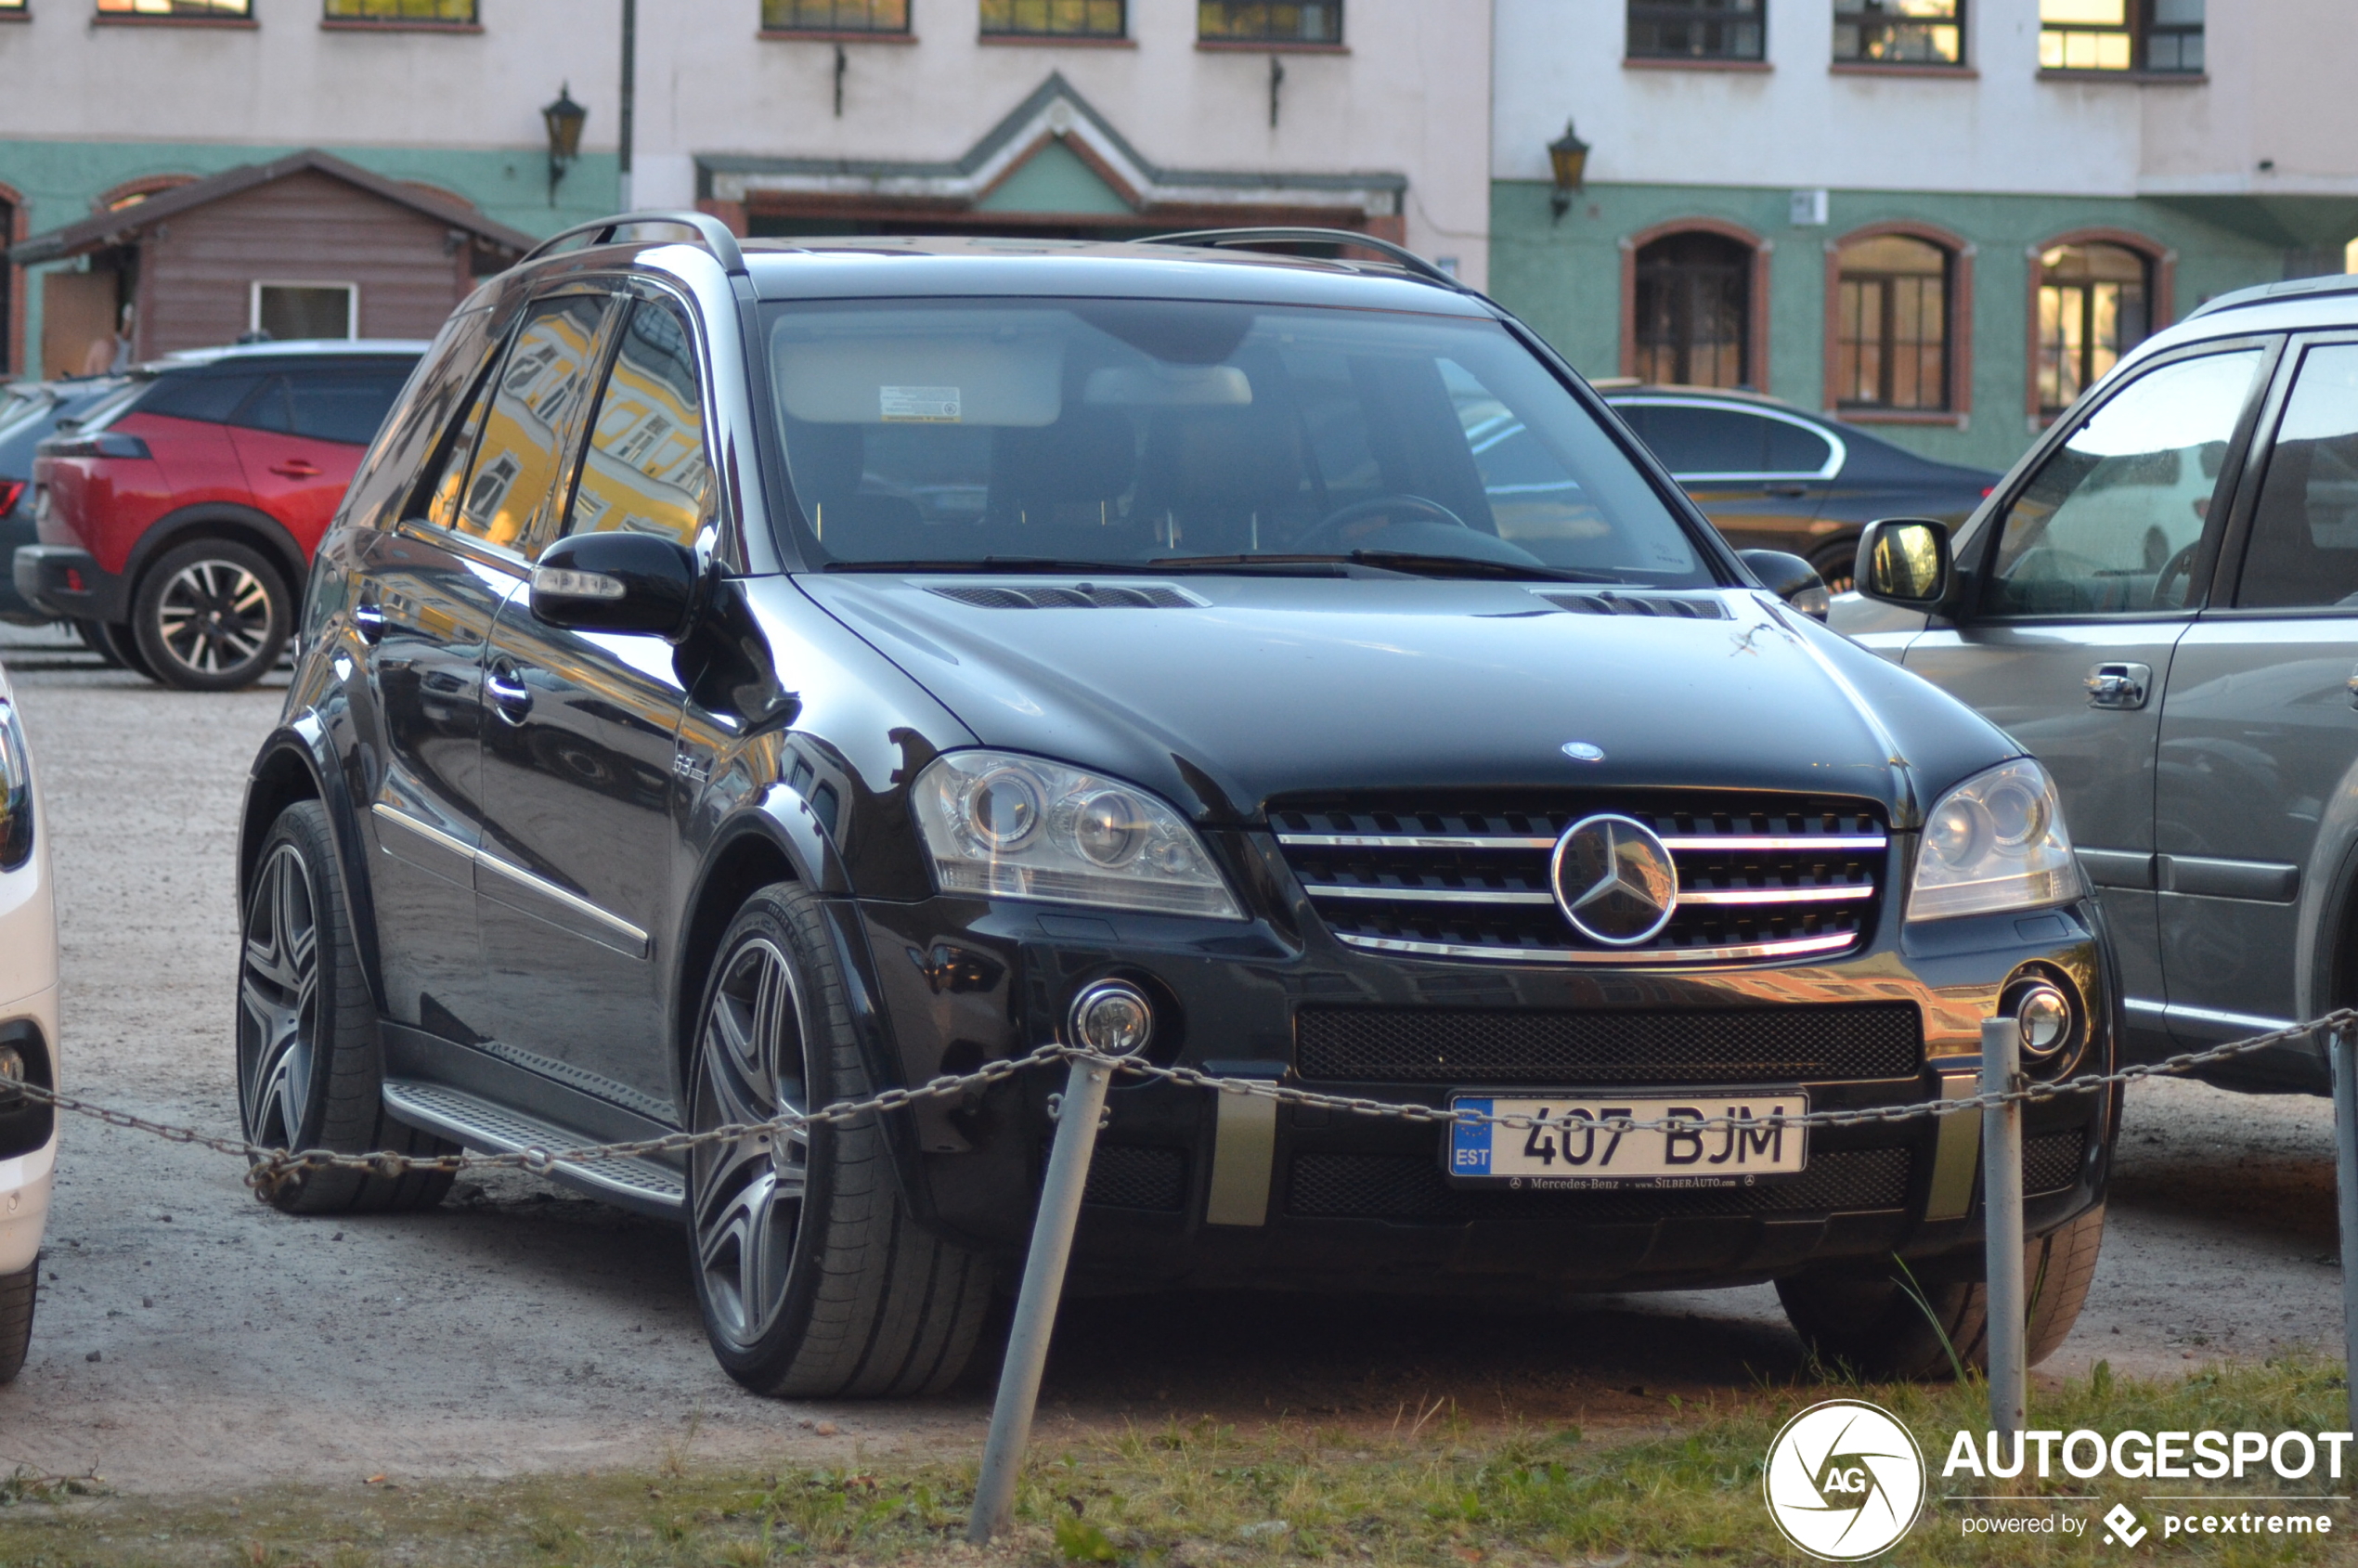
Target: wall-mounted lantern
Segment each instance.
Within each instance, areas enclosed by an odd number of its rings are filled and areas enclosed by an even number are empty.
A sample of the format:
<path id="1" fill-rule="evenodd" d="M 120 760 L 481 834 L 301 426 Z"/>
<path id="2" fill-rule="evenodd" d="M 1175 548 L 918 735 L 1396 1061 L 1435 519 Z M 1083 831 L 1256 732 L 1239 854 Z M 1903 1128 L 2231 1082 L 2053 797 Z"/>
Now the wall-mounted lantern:
<path id="1" fill-rule="evenodd" d="M 1554 220 L 1560 221 L 1570 208 L 1575 193 L 1584 188 L 1586 163 L 1591 147 L 1577 136 L 1572 121 L 1568 120 L 1565 134 L 1548 146 L 1554 187 L 1549 201 Z"/>
<path id="2" fill-rule="evenodd" d="M 557 186 L 579 155 L 582 134 L 589 110 L 570 98 L 569 83 L 562 86 L 560 98 L 541 109 L 549 147 L 549 184 L 550 204 L 554 207 Z"/>

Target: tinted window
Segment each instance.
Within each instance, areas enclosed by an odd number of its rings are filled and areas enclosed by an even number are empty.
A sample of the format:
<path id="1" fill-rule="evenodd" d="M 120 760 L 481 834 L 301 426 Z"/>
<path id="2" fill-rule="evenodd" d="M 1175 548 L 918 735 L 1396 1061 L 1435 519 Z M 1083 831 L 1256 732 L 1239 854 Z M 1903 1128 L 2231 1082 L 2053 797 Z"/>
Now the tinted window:
<path id="1" fill-rule="evenodd" d="M 1761 421 L 1767 427 L 1765 472 L 1782 474 L 1813 475 L 1821 473 L 1833 454 L 1831 444 L 1820 434 L 1804 426 L 1781 421 Z"/>
<path id="2" fill-rule="evenodd" d="M 1739 411 L 1704 407 L 1658 404 L 1647 406 L 1644 433 L 1649 445 L 1675 474 L 1756 473 L 1765 472 L 1768 460 L 1768 443 L 1772 421 Z"/>
<path id="3" fill-rule="evenodd" d="M 961 561 L 1024 554 L 1112 564 L 1193 555 L 1399 551 L 1593 572 L 1603 580 L 1693 584 L 1710 580 L 1680 526 L 1603 431 L 1535 359 L 1495 322 L 1192 302 L 798 305 L 773 311 L 769 352 L 793 485 L 819 555 L 850 561 Z"/>
<path id="4" fill-rule="evenodd" d="M 2237 596 L 2238 604 L 2261 607 L 2314 607 L 2346 605 L 2358 602 L 2358 344 L 2313 348 L 2305 355 L 2269 460 Z"/>
<path id="5" fill-rule="evenodd" d="M 292 417 L 288 376 L 274 375 L 266 379 L 236 410 L 230 421 L 244 427 L 289 434 L 292 429 Z"/>
<path id="6" fill-rule="evenodd" d="M 468 432 L 475 452 L 463 488 L 453 495 L 454 527 L 489 542 L 516 549 L 525 548 L 525 534 L 554 486 L 565 439 L 589 389 L 592 348 L 607 304 L 602 296 L 569 296 L 536 304 L 527 313 L 509 352 L 487 385 L 487 398 L 469 417 L 480 419 L 479 429 Z"/>
<path id="7" fill-rule="evenodd" d="M 2187 602 L 2195 548 L 2203 535 L 2230 440 L 2262 356 L 2254 349 L 2181 361 L 2148 371 L 2118 392 L 2050 456 L 2006 513 L 1986 605 L 1997 613 L 2048 614 L 2131 613 L 2181 607 Z"/>
<path id="8" fill-rule="evenodd" d="M 566 532 L 628 531 L 656 534 L 692 544 L 701 525 L 711 480 L 705 452 L 701 391 L 693 340 L 680 316 L 664 305 L 643 301 L 633 307 L 591 426 L 591 435 L 566 523 Z"/>
<path id="9" fill-rule="evenodd" d="M 405 383 L 408 367 L 395 369 L 344 369 L 298 372 L 289 378 L 293 433 L 313 438 L 365 446 L 374 438 Z"/>
<path id="10" fill-rule="evenodd" d="M 138 411 L 215 423 L 227 422 L 263 380 L 256 374 L 227 374 L 223 375 L 167 375 L 155 381 L 138 403 Z"/>

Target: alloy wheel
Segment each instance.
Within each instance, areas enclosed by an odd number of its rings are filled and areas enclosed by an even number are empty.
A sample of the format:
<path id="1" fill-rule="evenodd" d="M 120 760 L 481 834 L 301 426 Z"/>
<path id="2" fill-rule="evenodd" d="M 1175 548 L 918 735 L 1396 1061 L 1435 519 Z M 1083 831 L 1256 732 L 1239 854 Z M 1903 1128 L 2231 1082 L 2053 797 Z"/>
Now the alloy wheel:
<path id="1" fill-rule="evenodd" d="M 244 927 L 240 978 L 240 1106 L 248 1139 L 264 1147 L 299 1147 L 317 1057 L 318 930 L 309 867 L 293 843 L 277 844 L 257 876 Z"/>
<path id="2" fill-rule="evenodd" d="M 690 1188 L 696 1258 L 715 1332 L 735 1349 L 751 1350 L 774 1327 L 785 1299 L 808 1185 L 810 1148 L 808 1135 L 763 1131 L 693 1150 Z M 767 1122 L 782 1111 L 808 1109 L 808 1076 L 796 972 L 784 952 L 767 938 L 756 938 L 732 950 L 702 1023 L 693 1111 L 693 1129 Z"/>
<path id="3" fill-rule="evenodd" d="M 268 647 L 273 613 L 268 588 L 256 574 L 232 560 L 198 560 L 178 570 L 166 584 L 156 605 L 157 630 L 168 654 L 183 667 L 204 675 L 222 675 L 253 662 Z"/>

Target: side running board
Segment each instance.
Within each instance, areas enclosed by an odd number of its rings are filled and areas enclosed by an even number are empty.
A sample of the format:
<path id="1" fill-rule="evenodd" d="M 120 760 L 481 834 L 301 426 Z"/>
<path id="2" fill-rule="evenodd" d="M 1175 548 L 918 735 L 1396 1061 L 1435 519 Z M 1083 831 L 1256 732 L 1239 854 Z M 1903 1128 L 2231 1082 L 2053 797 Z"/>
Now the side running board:
<path id="1" fill-rule="evenodd" d="M 400 1121 L 483 1152 L 510 1153 L 537 1147 L 552 1151 L 581 1147 L 599 1141 L 436 1082 L 412 1079 L 388 1079 L 382 1088 L 386 1108 Z M 551 1167 L 550 1175 L 590 1195 L 652 1216 L 678 1221 L 683 1217 L 686 1195 L 683 1178 L 678 1171 L 649 1159 L 616 1159 L 585 1162 L 558 1161 Z"/>

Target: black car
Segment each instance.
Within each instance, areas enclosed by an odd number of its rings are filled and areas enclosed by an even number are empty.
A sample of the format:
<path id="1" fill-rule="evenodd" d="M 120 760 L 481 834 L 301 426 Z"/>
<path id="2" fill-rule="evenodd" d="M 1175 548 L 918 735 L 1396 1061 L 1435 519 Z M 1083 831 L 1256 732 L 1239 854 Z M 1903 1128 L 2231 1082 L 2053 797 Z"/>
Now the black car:
<path id="1" fill-rule="evenodd" d="M 36 543 L 37 535 L 31 480 L 36 447 L 58 430 L 61 422 L 81 418 L 127 383 L 122 377 L 102 376 L 45 382 L 26 382 L 9 386 L 0 406 L 0 561 L 9 561 L 18 546 Z M 0 572 L 0 620 L 23 625 L 43 625 L 58 617 L 27 601 L 15 586 L 11 573 Z"/>
<path id="2" fill-rule="evenodd" d="M 1767 396 L 1732 391 L 1607 382 L 1600 386 L 1611 405 L 1639 434 L 1720 531 L 1740 549 L 1775 550 L 1806 558 L 1833 594 L 1851 590 L 1857 540 L 1866 523 L 1895 516 L 1939 519 L 1954 528 L 1972 513 L 2002 476 L 1989 470 L 1928 460 L 1859 427 Z"/>
<path id="3" fill-rule="evenodd" d="M 1772 1280 L 1821 1350 L 1881 1370 L 1931 1373 L 1976 1350 L 1983 1299 L 1974 1117 L 1719 1136 L 1613 1133 L 1613 1122 L 1917 1103 L 1971 1083 L 1983 1018 L 2020 1016 L 2035 1075 L 2105 1066 L 2119 1030 L 2108 956 L 2043 771 L 1994 727 L 1770 595 L 1570 368 L 1497 306 L 1403 251 L 1386 265 L 1236 250 L 1261 231 L 1181 245 L 967 240 L 738 242 L 708 217 L 618 218 L 564 237 L 480 290 L 450 320 L 366 460 L 313 571 L 284 719 L 255 759 L 241 834 L 240 1101 L 248 1135 L 267 1147 L 519 1150 L 737 1126 L 1076 1042 L 1241 1078 L 1550 1119 L 1562 1135 L 1341 1115 L 1157 1082 L 1118 1086 L 1091 1173 L 1073 1275 L 1080 1288 L 1246 1286 L 1534 1295 Z M 1057 1075 L 1030 1073 L 809 1134 L 719 1135 L 683 1158 L 557 1163 L 563 1180 L 687 1225 L 708 1336 L 729 1372 L 763 1393 L 890 1394 L 944 1386 L 1027 1241 Z M 2114 1110 L 2086 1095 L 2028 1108 L 2039 1354 L 2068 1329 L 2094 1266 Z M 447 1174 L 319 1170 L 275 1200 L 315 1213 L 434 1203 Z M 1938 1327 L 1894 1277 L 1904 1256 Z"/>

